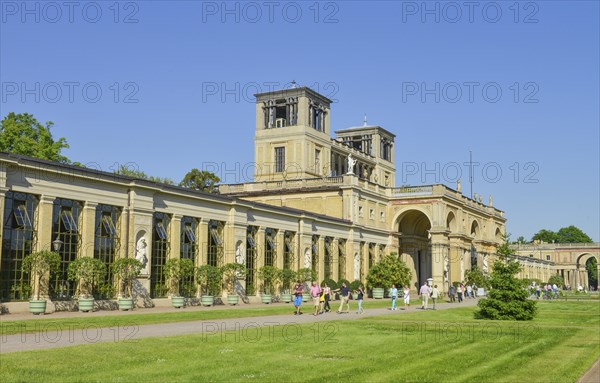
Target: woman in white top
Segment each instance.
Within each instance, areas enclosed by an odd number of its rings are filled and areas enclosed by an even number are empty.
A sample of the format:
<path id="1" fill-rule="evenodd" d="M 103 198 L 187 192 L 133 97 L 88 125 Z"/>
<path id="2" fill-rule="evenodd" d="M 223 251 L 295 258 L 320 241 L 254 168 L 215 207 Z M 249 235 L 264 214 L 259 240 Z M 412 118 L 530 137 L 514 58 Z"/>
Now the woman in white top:
<path id="1" fill-rule="evenodd" d="M 409 305 L 410 307 L 410 290 L 408 285 L 407 285 L 404 287 L 403 294 L 405 309 L 406 310 Z"/>

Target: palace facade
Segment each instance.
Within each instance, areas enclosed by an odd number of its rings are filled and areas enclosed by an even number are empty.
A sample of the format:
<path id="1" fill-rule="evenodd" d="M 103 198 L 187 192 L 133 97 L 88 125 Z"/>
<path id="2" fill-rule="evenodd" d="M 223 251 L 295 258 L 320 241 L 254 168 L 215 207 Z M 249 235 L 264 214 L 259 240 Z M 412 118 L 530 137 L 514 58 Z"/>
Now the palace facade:
<path id="1" fill-rule="evenodd" d="M 67 265 L 78 257 L 97 257 L 109 265 L 119 257 L 147 257 L 139 282 L 152 299 L 166 297 L 167 292 L 162 271 L 167 258 L 191 258 L 197 266 L 206 264 L 217 265 L 233 262 L 243 263 L 248 271 L 240 292 L 251 299 L 261 293 L 256 271 L 265 264 L 291 269 L 312 268 L 321 280 L 326 278 L 364 281 L 371 266 L 387 254 L 398 253 L 413 271 L 412 290 L 430 278 L 445 291 L 449 283 L 463 280 L 466 272 L 476 265 L 488 273 L 505 232 L 505 213 L 481 199 L 472 199 L 462 194 L 459 182 L 455 190 L 442 184 L 404 187 L 395 187 L 395 135 L 381 126 L 364 125 L 330 132 L 331 100 L 306 87 L 256 94 L 255 169 L 254 182 L 219 186 L 219 194 L 207 193 L 94 170 L 0 152 L 0 200 L 2 247 L 0 257 L 0 297 L 1 301 L 27 299 L 29 280 L 20 265 L 24 257 L 34 251 L 53 248 L 53 242 L 60 243 L 61 268 L 45 293 L 54 300 L 71 299 L 74 286 L 67 279 Z"/>

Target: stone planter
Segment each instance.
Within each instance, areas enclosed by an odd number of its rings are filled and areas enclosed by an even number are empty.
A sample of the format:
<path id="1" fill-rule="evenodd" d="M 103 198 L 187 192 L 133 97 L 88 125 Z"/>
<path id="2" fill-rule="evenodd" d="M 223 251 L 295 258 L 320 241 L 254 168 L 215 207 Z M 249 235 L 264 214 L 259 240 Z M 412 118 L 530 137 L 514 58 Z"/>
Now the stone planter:
<path id="1" fill-rule="evenodd" d="M 171 296 L 172 306 L 175 308 L 181 308 L 185 306 L 185 299 L 184 297 L 174 296 L 172 298 Z"/>
<path id="2" fill-rule="evenodd" d="M 94 298 L 79 298 L 78 301 L 78 307 L 80 312 L 88 312 L 93 311 L 94 303 Z"/>
<path id="3" fill-rule="evenodd" d="M 302 296 L 302 301 L 304 302 L 308 302 L 310 299 L 310 293 L 303 293 Z"/>
<path id="4" fill-rule="evenodd" d="M 124 311 L 133 310 L 133 298 L 118 298 L 118 304 L 119 310 Z"/>
<path id="5" fill-rule="evenodd" d="M 213 306 L 214 304 L 214 296 L 207 295 L 203 295 L 201 298 L 201 302 L 202 306 Z"/>
<path id="6" fill-rule="evenodd" d="M 286 303 L 290 303 L 292 300 L 292 295 L 288 293 L 283 293 L 282 292 L 281 297 L 282 302 Z"/>
<path id="7" fill-rule="evenodd" d="M 29 303 L 29 311 L 35 315 L 44 314 L 46 309 L 46 305 L 47 301 L 45 300 L 30 300 Z"/>
<path id="8" fill-rule="evenodd" d="M 385 291 L 384 288 L 373 288 L 372 292 L 374 300 L 375 299 L 383 299 Z"/>
<path id="9" fill-rule="evenodd" d="M 227 303 L 230 305 L 237 305 L 239 302 L 239 297 L 236 293 L 236 295 L 228 295 L 227 298 Z"/>
<path id="10" fill-rule="evenodd" d="M 272 302 L 272 295 L 270 294 L 263 294 L 262 293 L 261 298 L 262 303 L 269 304 Z"/>

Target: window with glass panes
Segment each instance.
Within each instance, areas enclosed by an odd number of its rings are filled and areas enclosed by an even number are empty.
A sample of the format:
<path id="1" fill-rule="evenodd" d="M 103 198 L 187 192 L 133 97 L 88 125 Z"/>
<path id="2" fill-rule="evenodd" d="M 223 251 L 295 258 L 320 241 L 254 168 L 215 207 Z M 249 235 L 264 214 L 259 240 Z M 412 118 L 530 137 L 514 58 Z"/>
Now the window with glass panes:
<path id="1" fill-rule="evenodd" d="M 223 254 L 223 223 L 216 221 L 209 221 L 208 240 L 207 264 L 216 267 L 220 266 L 220 262 Z"/>
<path id="2" fill-rule="evenodd" d="M 338 281 L 341 279 L 346 279 L 346 272 L 345 274 L 346 266 L 346 256 L 345 249 L 346 243 L 343 239 L 338 242 Z"/>
<path id="3" fill-rule="evenodd" d="M 284 235 L 284 241 L 283 268 L 285 269 L 292 269 L 293 264 L 294 260 L 294 233 L 287 231 Z"/>
<path id="4" fill-rule="evenodd" d="M 5 196 L 5 200 L 3 220 L 2 247 L 2 259 L 0 269 L 0 297 L 3 301 L 16 300 L 25 300 L 29 298 L 30 290 L 30 277 L 23 269 L 22 264 L 23 258 L 32 253 L 36 243 L 37 214 L 38 198 L 34 195 L 9 191 Z"/>
<path id="5" fill-rule="evenodd" d="M 285 169 L 285 147 L 277 147 L 273 150 L 275 150 L 275 172 L 283 172 Z"/>
<path id="6" fill-rule="evenodd" d="M 312 243 L 311 248 L 312 250 L 311 267 L 313 271 L 318 273 L 318 264 L 319 260 L 318 247 L 318 240 L 319 236 L 313 234 L 312 239 Z"/>
<path id="7" fill-rule="evenodd" d="M 247 295 L 256 295 L 256 262 L 257 254 L 256 239 L 257 227 L 248 227 L 247 232 L 246 260 L 246 291 Z"/>
<path id="8" fill-rule="evenodd" d="M 95 220 L 96 224 L 94 246 L 94 257 L 102 261 L 105 265 L 108 272 L 111 266 L 119 252 L 120 244 L 120 240 L 118 228 L 121 212 L 121 208 L 115 206 L 99 204 L 96 208 Z M 114 296 L 113 273 L 107 272 L 104 279 L 99 287 L 99 298 L 111 298 Z"/>
<path id="9" fill-rule="evenodd" d="M 181 220 L 180 245 L 180 258 L 185 259 L 190 259 L 195 265 L 198 252 L 197 230 L 198 228 L 198 219 L 190 217 L 184 216 Z M 195 296 L 197 286 L 194 280 L 194 275 L 181 279 L 180 286 L 180 291 L 183 296 L 187 297 L 191 297 Z"/>
<path id="10" fill-rule="evenodd" d="M 324 266 L 324 277 L 327 278 L 331 278 L 332 274 L 333 260 L 332 250 L 333 242 L 333 238 L 329 237 L 325 237 L 325 243 Z"/>
<path id="11" fill-rule="evenodd" d="M 169 227 L 170 223 L 170 217 L 164 213 L 154 213 L 153 218 L 152 243 L 151 265 L 150 282 L 150 293 L 152 298 L 166 297 L 168 288 L 163 273 L 164 266 L 168 257 L 170 249 Z"/>
<path id="12" fill-rule="evenodd" d="M 276 243 L 275 245 L 276 230 L 269 228 L 265 229 L 265 258 L 264 262 L 265 266 L 274 266 L 276 258 Z"/>
<path id="13" fill-rule="evenodd" d="M 59 270 L 55 275 L 50 287 L 50 294 L 53 300 L 70 300 L 74 292 L 75 282 L 67 280 L 69 263 L 77 258 L 81 244 L 81 240 L 79 222 L 82 205 L 80 202 L 58 198 L 54 201 L 53 208 L 53 215 L 52 236 L 53 242 L 57 239 L 62 242 L 60 249 L 56 252 L 60 255 L 61 261 Z"/>

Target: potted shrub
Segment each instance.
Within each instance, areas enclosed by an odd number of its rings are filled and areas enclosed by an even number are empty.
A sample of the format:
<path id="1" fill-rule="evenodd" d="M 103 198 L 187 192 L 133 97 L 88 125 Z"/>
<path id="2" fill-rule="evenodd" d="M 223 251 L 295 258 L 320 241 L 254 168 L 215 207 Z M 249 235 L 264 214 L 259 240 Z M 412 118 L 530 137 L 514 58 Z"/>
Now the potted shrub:
<path id="1" fill-rule="evenodd" d="M 180 295 L 179 287 L 182 279 L 193 276 L 194 270 L 194 265 L 192 260 L 185 258 L 173 258 L 167 260 L 163 268 L 163 272 L 168 288 L 169 295 L 171 298 L 172 306 L 176 308 L 180 308 L 185 306 L 185 298 Z"/>
<path id="2" fill-rule="evenodd" d="M 306 287 L 307 282 L 310 286 L 310 282 L 315 281 L 317 278 L 317 273 L 310 268 L 303 268 L 298 271 L 298 278 L 301 282 L 305 284 L 305 287 Z M 305 288 L 302 297 L 302 301 L 307 303 L 310 299 L 310 293 L 308 288 Z"/>
<path id="3" fill-rule="evenodd" d="M 268 304 L 272 302 L 272 295 L 275 293 L 277 285 L 281 279 L 281 270 L 273 266 L 264 266 L 258 270 L 258 277 L 263 283 L 263 293 L 261 296 L 262 302 Z"/>
<path id="4" fill-rule="evenodd" d="M 218 267 L 210 265 L 204 265 L 197 268 L 197 282 L 200 286 L 201 290 L 201 304 L 205 306 L 210 306 L 214 305 L 215 296 L 219 294 L 222 281 L 222 276 L 221 271 Z"/>
<path id="5" fill-rule="evenodd" d="M 239 303 L 239 296 L 236 292 L 235 287 L 237 280 L 245 277 L 246 269 L 245 265 L 238 263 L 226 263 L 222 268 L 222 272 L 228 292 L 227 297 L 227 302 L 231 305 L 235 305 Z"/>
<path id="6" fill-rule="evenodd" d="M 292 293 L 291 295 L 292 286 L 297 278 L 297 272 L 287 268 L 282 270 L 281 275 L 282 288 L 281 299 L 284 303 L 288 303 L 292 301 Z"/>
<path id="7" fill-rule="evenodd" d="M 76 283 L 75 295 L 78 296 L 78 305 L 79 311 L 84 312 L 93 311 L 94 301 L 94 294 L 99 286 L 101 280 L 103 280 L 106 273 L 106 268 L 104 263 L 98 259 L 90 257 L 80 257 L 69 263 L 68 268 L 68 279 Z"/>
<path id="8" fill-rule="evenodd" d="M 361 284 L 361 281 L 359 280 L 355 280 L 348 285 L 352 294 L 352 298 L 355 300 L 359 299 L 358 298 L 358 293 L 357 291 Z"/>
<path id="9" fill-rule="evenodd" d="M 411 272 L 404 262 L 399 259 L 397 255 L 392 254 L 385 257 L 371 268 L 367 276 L 367 282 L 368 288 L 373 288 L 373 298 L 378 299 L 383 299 L 386 288 L 390 288 L 394 283 L 397 287 L 404 286 L 410 283 Z"/>
<path id="10" fill-rule="evenodd" d="M 34 314 L 41 314 L 45 313 L 47 300 L 41 298 L 42 281 L 47 274 L 49 279 L 45 281 L 47 286 L 51 274 L 59 270 L 61 259 L 58 253 L 47 251 L 42 251 L 29 254 L 23 260 L 22 268 L 29 272 L 33 285 L 33 297 L 29 302 L 29 310 Z"/>
<path id="11" fill-rule="evenodd" d="M 119 310 L 132 310 L 134 305 L 133 302 L 133 282 L 138 276 L 143 268 L 143 264 L 138 259 L 132 258 L 119 258 L 112 263 L 110 267 L 114 277 L 114 279 L 117 283 L 117 293 Z"/>

